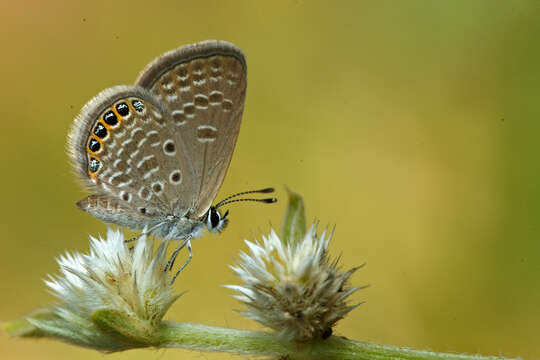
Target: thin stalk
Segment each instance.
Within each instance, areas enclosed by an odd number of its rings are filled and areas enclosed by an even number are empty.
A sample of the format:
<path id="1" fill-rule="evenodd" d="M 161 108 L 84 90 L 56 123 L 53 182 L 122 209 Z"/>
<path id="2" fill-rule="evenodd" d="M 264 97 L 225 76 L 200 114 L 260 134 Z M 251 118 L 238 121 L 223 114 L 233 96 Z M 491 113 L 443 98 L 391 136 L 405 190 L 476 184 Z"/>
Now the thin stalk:
<path id="1" fill-rule="evenodd" d="M 263 332 L 237 330 L 194 324 L 163 322 L 160 328 L 158 337 L 159 341 L 158 347 L 165 347 L 180 348 L 203 351 L 215 351 L 239 354 L 262 355 L 268 355 L 285 358 L 289 360 L 325 359 L 330 360 L 338 359 L 345 360 L 381 360 L 385 359 L 406 360 L 484 360 L 504 359 L 506 358 L 474 355 L 439 353 L 394 346 L 385 346 L 350 340 L 343 337 L 333 336 L 325 340 L 320 340 L 302 344 L 291 343 L 282 340 L 276 335 Z"/>

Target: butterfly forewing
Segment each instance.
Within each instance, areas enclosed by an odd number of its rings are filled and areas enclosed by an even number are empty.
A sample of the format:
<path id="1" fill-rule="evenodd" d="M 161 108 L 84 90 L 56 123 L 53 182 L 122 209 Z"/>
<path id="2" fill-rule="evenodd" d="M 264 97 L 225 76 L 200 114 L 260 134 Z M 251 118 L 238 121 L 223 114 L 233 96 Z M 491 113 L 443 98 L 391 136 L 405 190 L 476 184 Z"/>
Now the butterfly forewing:
<path id="1" fill-rule="evenodd" d="M 183 151 L 178 154 L 178 160 L 182 163 L 189 163 L 194 182 L 189 182 L 189 194 L 180 194 L 178 203 L 173 205 L 179 207 L 192 206 L 190 217 L 200 218 L 207 212 L 221 185 L 230 162 L 238 134 L 244 105 L 247 82 L 245 58 L 241 50 L 229 43 L 218 41 L 207 41 L 202 43 L 185 46 L 165 54 L 150 63 L 140 75 L 136 84 L 150 91 L 168 111 L 172 138 Z"/>

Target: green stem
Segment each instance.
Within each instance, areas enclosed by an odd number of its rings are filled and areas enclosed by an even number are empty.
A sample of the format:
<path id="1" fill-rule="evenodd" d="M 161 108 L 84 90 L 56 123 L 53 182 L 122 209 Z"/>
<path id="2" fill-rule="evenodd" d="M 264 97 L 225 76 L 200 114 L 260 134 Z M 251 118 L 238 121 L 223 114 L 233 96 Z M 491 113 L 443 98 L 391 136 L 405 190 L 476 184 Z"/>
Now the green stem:
<path id="1" fill-rule="evenodd" d="M 104 311 L 102 315 L 96 313 L 94 317 L 100 317 L 100 326 L 117 346 L 113 347 L 99 346 L 90 342 L 82 344 L 87 347 L 108 352 L 112 352 L 144 347 L 167 348 L 179 348 L 210 352 L 224 352 L 238 354 L 263 355 L 290 360 L 313 360 L 317 359 L 332 360 L 480 360 L 506 360 L 509 358 L 458 354 L 439 353 L 393 346 L 379 345 L 350 340 L 343 337 L 333 336 L 325 340 L 317 340 L 307 343 L 298 344 L 287 341 L 272 333 L 239 330 L 208 326 L 199 324 L 163 322 L 151 331 L 151 336 L 146 336 L 139 326 L 128 319 L 122 321 L 120 313 Z M 13 336 L 32 338 L 50 337 L 77 344 L 67 336 L 59 337 L 57 333 L 37 328 L 24 319 L 20 319 L 3 325 L 4 329 Z M 117 327 L 120 323 L 123 330 L 119 333 Z M 137 336 L 132 338 L 134 330 Z M 122 343 L 116 343 L 118 337 Z M 46 314 L 44 318 L 51 317 Z"/>
<path id="2" fill-rule="evenodd" d="M 270 355 L 291 360 L 301 359 L 354 360 L 358 359 L 369 360 L 396 359 L 411 360 L 484 360 L 505 359 L 502 357 L 490 357 L 475 355 L 467 355 L 438 353 L 393 346 L 384 346 L 354 341 L 341 337 L 333 336 L 328 339 L 316 341 L 306 344 L 297 344 L 284 341 L 275 335 L 262 332 L 245 331 L 213 327 L 196 324 L 177 323 L 163 322 L 160 328 L 158 337 L 159 341 L 158 347 L 167 347 L 180 348 L 204 351 L 216 351 L 240 354 L 263 355 Z"/>

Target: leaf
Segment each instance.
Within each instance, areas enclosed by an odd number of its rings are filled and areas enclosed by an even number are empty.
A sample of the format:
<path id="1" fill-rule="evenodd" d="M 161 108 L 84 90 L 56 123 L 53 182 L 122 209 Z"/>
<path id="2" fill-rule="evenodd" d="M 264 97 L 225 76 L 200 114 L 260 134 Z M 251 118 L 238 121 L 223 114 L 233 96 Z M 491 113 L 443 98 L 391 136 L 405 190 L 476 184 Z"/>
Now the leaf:
<path id="1" fill-rule="evenodd" d="M 303 200 L 301 196 L 287 189 L 289 197 L 289 203 L 282 226 L 281 233 L 281 239 L 286 244 L 292 244 L 294 247 L 305 235 L 306 231 L 305 212 Z"/>
<path id="2" fill-rule="evenodd" d="M 101 331 L 106 333 L 113 337 L 118 341 L 124 344 L 125 348 L 133 348 L 151 346 L 155 344 L 154 330 L 147 324 L 120 311 L 114 310 L 98 310 L 91 314 L 92 321 L 99 327 Z"/>

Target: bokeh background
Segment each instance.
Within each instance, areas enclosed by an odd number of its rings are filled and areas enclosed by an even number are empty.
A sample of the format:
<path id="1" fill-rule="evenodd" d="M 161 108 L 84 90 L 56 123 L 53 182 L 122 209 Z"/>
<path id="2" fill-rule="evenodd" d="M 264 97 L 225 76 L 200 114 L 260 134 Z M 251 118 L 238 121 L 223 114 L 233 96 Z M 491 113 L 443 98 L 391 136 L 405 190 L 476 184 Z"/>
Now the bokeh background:
<path id="1" fill-rule="evenodd" d="M 0 259 L 0 321 L 17 318 L 54 301 L 41 280 L 58 269 L 54 258 L 65 251 L 87 251 L 87 234 L 104 234 L 107 226 L 76 208 L 74 203 L 85 195 L 76 182 L 65 155 L 66 132 L 81 107 L 100 90 L 118 84 L 131 84 L 145 64 L 163 52 L 185 44 L 207 39 L 224 39 L 235 43 L 247 53 L 249 72 L 247 104 L 238 144 L 226 179 L 218 197 L 246 189 L 276 185 L 281 202 L 272 206 L 252 204 L 231 207 L 231 224 L 221 237 L 207 235 L 194 243 L 195 258 L 176 284 L 179 291 L 188 290 L 170 311 L 167 319 L 249 329 L 262 328 L 232 311 L 241 307 L 220 284 L 238 283 L 227 267 L 245 246 L 242 241 L 280 225 L 286 204 L 285 185 L 304 196 L 308 218 L 338 226 L 330 249 L 347 268 L 366 262 L 367 266 L 355 274 L 353 284 L 372 286 L 354 295 L 354 301 L 367 301 L 337 326 L 336 333 L 357 340 L 443 351 L 540 359 L 540 45 L 540 1 L 265 1 L 95 1 L 82 3 L 71 1 L 5 1 L 0 2 L 1 75 L 0 106 L 0 217 L 2 232 Z M 2 332 L 0 342 L 3 359 L 103 359 L 103 354 L 53 341 L 12 339 Z M 235 356 L 174 350 L 137 350 L 106 356 L 110 359 L 227 359 Z"/>

